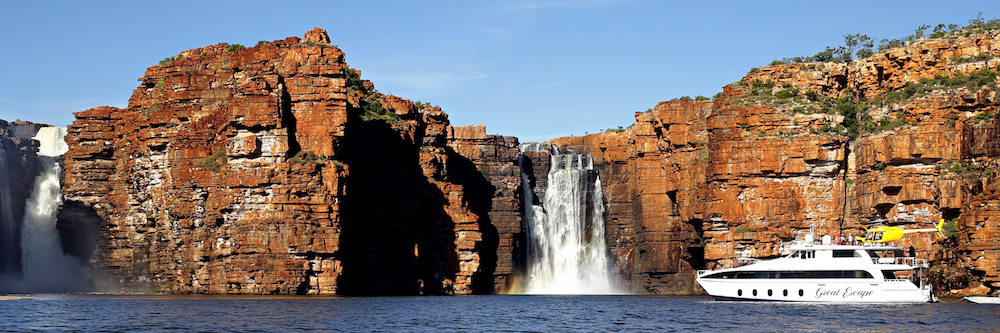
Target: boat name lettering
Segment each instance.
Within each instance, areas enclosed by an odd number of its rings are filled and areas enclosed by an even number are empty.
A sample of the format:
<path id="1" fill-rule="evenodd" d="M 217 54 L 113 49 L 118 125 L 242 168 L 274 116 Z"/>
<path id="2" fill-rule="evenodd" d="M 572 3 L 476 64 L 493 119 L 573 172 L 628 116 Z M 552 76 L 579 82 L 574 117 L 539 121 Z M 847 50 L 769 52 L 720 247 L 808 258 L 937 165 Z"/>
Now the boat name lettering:
<path id="1" fill-rule="evenodd" d="M 837 297 L 839 296 L 843 298 L 853 297 L 862 298 L 870 296 L 874 293 L 870 290 L 856 290 L 849 287 L 843 289 L 827 289 L 819 288 L 816 290 L 815 297 L 817 299 L 824 297 Z"/>
<path id="2" fill-rule="evenodd" d="M 843 297 L 845 298 L 850 297 L 855 297 L 862 298 L 873 295 L 873 291 L 869 290 L 852 290 L 852 288 L 848 287 L 845 292 Z"/>

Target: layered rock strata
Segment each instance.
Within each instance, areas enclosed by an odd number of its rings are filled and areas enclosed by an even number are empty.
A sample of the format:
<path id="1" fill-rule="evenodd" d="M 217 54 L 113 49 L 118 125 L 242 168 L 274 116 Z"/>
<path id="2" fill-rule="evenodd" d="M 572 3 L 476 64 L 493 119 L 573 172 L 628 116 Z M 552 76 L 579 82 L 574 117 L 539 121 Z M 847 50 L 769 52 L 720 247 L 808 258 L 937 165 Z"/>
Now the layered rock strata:
<path id="1" fill-rule="evenodd" d="M 559 147 L 591 154 L 601 171 L 608 208 L 607 240 L 620 259 L 618 269 L 640 293 L 696 293 L 701 290 L 693 283 L 694 270 L 728 266 L 745 257 L 773 257 L 779 254 L 783 244 L 814 230 L 817 235 L 860 234 L 872 219 L 907 228 L 928 228 L 941 219 L 957 222 L 959 243 L 953 248 L 941 245 L 933 234 L 917 234 L 896 245 L 913 246 L 921 257 L 939 259 L 935 270 L 949 275 L 946 290 L 959 294 L 1000 292 L 993 253 L 998 247 L 992 233 L 995 201 L 989 197 L 997 177 L 996 119 L 998 102 L 996 72 L 1000 70 L 1000 35 L 991 34 L 919 40 L 909 45 L 846 64 L 794 64 L 765 67 L 726 87 L 721 97 L 709 102 L 677 101 L 660 103 L 651 111 L 636 113 L 636 123 L 626 130 L 552 140 Z"/>
<path id="2" fill-rule="evenodd" d="M 346 65 L 342 51 L 330 43 L 326 32 L 315 28 L 303 38 L 293 37 L 251 47 L 221 44 L 186 51 L 148 69 L 125 109 L 105 107 L 79 112 L 66 140 L 72 148 L 65 158 L 64 215 L 101 224 L 101 241 L 90 260 L 117 289 L 177 293 L 264 294 L 465 294 L 502 289 L 511 267 L 494 264 L 496 258 L 510 258 L 511 233 L 519 229 L 519 218 L 504 212 L 518 212 L 516 200 L 502 199 L 516 183 L 505 178 L 513 167 L 508 150 L 517 140 L 483 135 L 485 130 L 451 127 L 441 109 L 382 94 Z M 491 195 L 478 189 L 493 187 Z"/>
<path id="3" fill-rule="evenodd" d="M 65 157 L 65 205 L 59 220 L 75 222 L 78 230 L 100 229 L 97 245 L 81 244 L 78 250 L 117 288 L 179 293 L 458 294 L 502 292 L 511 285 L 525 262 L 518 144 L 516 138 L 487 135 L 484 127 L 452 127 L 441 109 L 380 93 L 344 62 L 344 54 L 317 28 L 301 39 L 295 37 L 247 48 L 221 44 L 187 51 L 149 69 L 125 109 L 103 107 L 79 112 L 67 138 L 72 149 Z M 775 257 L 786 243 L 813 230 L 817 235 L 860 234 L 870 220 L 910 228 L 927 228 L 944 218 L 952 237 L 919 234 L 898 243 L 931 260 L 939 292 L 957 295 L 1000 293 L 1000 272 L 997 268 L 998 111 L 1000 35 L 995 33 L 922 40 L 849 63 L 793 64 L 761 68 L 728 87 L 713 101 L 670 101 L 638 114 L 628 130 L 552 140 L 561 149 L 590 154 L 601 178 L 606 205 L 606 238 L 618 272 L 637 293 L 698 294 L 694 270 L 732 265 L 744 257 Z M 527 152 L 534 181 L 544 182 L 548 159 L 539 152 Z"/>

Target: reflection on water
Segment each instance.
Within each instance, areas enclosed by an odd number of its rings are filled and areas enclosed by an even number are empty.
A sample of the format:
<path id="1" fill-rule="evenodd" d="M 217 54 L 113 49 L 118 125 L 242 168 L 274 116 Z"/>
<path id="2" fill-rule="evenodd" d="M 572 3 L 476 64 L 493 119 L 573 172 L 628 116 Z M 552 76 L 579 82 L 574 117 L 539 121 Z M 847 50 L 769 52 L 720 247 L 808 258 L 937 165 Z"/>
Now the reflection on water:
<path id="1" fill-rule="evenodd" d="M 227 331 L 263 332 L 293 330 L 338 331 L 712 331 L 730 330 L 749 331 L 830 331 L 853 332 L 889 331 L 993 331 L 1000 311 L 1000 305 L 961 303 L 909 304 L 830 304 L 719 302 L 703 297 L 614 296 L 474 296 L 452 297 L 301 297 L 42 295 L 29 295 L 28 298 L 0 298 L 0 331 L 60 330 L 79 331 Z"/>

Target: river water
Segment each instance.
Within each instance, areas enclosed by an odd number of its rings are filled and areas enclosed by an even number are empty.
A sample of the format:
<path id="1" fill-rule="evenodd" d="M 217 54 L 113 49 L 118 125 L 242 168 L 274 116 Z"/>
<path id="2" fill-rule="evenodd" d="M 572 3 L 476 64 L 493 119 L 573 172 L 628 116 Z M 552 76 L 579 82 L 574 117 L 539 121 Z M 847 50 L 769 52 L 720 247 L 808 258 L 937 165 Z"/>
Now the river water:
<path id="1" fill-rule="evenodd" d="M 706 297 L 626 296 L 502 296 L 420 297 L 311 297 L 163 296 L 54 295 L 29 295 L 23 299 L 0 299 L 0 331 L 86 331 L 91 332 L 144 331 L 261 332 L 288 331 L 404 331 L 537 332 L 736 331 L 744 332 L 813 331 L 865 332 L 992 331 L 1000 330 L 1000 306 L 959 302 L 944 302 L 928 304 L 821 304 L 762 302 L 718 302 Z"/>

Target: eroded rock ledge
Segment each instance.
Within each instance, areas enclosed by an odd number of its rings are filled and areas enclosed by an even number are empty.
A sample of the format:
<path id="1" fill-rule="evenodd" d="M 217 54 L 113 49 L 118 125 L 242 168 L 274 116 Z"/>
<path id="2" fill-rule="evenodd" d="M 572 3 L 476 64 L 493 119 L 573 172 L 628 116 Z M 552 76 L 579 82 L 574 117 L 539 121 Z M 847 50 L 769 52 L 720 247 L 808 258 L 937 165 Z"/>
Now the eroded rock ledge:
<path id="1" fill-rule="evenodd" d="M 957 235 L 943 240 L 926 233 L 909 237 L 898 245 L 915 247 L 919 256 L 932 259 L 940 293 L 960 295 L 1000 293 L 997 192 L 1000 180 L 997 115 L 1000 97 L 994 72 L 1000 71 L 1000 35 L 996 33 L 923 40 L 850 63 L 809 63 L 765 67 L 724 88 L 722 96 L 711 101 L 665 101 L 649 111 L 636 113 L 636 123 L 626 130 L 552 140 L 562 148 L 592 154 L 601 172 L 607 204 L 608 240 L 619 259 L 619 270 L 638 292 L 687 294 L 701 292 L 694 280 L 694 270 L 729 265 L 741 257 L 772 257 L 778 255 L 782 243 L 808 232 L 812 225 L 819 235 L 860 234 L 867 221 L 888 218 L 891 224 L 911 228 L 930 228 L 942 218 L 957 224 Z M 947 82 L 982 72 L 990 80 L 962 87 L 948 86 Z M 867 124 L 858 137 L 848 136 L 849 117 Z M 857 113 L 824 112 L 828 106 L 857 109 Z M 899 95 L 919 92 L 907 98 Z"/>
<path id="2" fill-rule="evenodd" d="M 64 195 L 67 203 L 63 214 L 100 221 L 102 240 L 90 261 L 117 290 L 181 293 L 266 294 L 449 294 L 490 293 L 503 288 L 511 270 L 511 238 L 520 231 L 519 203 L 509 193 L 517 188 L 516 138 L 486 135 L 484 127 L 452 127 L 441 109 L 380 93 L 345 63 L 344 53 L 330 42 L 327 32 L 316 28 L 301 38 L 293 37 L 247 48 L 223 44 L 185 51 L 148 69 L 125 109 L 104 107 L 78 112 L 67 139 L 73 149 L 66 155 Z"/>
<path id="3" fill-rule="evenodd" d="M 67 138 L 72 149 L 65 157 L 64 218 L 100 226 L 100 243 L 89 260 L 116 289 L 175 293 L 314 294 L 460 294 L 501 292 L 510 285 L 524 259 L 517 138 L 487 135 L 484 127 L 452 127 L 442 109 L 380 93 L 345 63 L 344 55 L 321 29 L 313 29 L 303 38 L 294 37 L 246 48 L 222 44 L 186 51 L 148 69 L 125 109 L 102 107 L 79 112 Z M 939 83 L 971 73 L 1000 71 L 1000 37 L 996 33 L 923 40 L 847 64 L 794 64 L 765 67 L 724 88 L 722 96 L 711 101 L 670 101 L 638 114 L 629 130 L 551 140 L 562 149 L 591 154 L 600 173 L 606 204 L 606 234 L 619 272 L 637 293 L 697 294 L 694 270 L 729 264 L 741 257 L 776 257 L 782 244 L 815 228 L 818 234 L 860 234 L 865 221 L 886 217 L 907 228 L 926 228 L 942 218 L 954 222 L 955 236 L 940 240 L 928 235 L 912 237 L 899 245 L 916 247 L 919 256 L 931 259 L 940 292 L 962 295 L 1000 293 L 1000 272 L 997 268 L 1000 164 L 997 81 L 960 88 Z M 851 122 L 870 122 L 857 136 L 850 133 Z M 894 92 L 921 91 L 898 99 Z"/>

